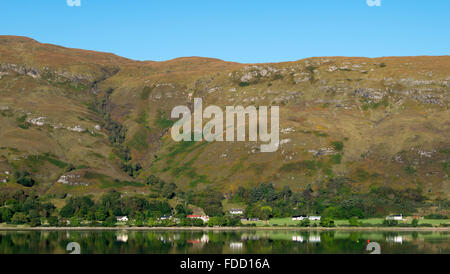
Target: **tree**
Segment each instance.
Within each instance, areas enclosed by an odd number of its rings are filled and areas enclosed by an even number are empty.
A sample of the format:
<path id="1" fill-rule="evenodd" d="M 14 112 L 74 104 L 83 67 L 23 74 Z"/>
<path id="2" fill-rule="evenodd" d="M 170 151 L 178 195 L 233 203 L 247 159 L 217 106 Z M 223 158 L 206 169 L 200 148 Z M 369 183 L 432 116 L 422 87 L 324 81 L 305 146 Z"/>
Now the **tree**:
<path id="1" fill-rule="evenodd" d="M 59 221 L 57 216 L 50 216 L 47 220 L 49 224 L 49 225 L 54 227 L 59 225 Z"/>
<path id="2" fill-rule="evenodd" d="M 396 226 L 398 225 L 398 221 L 396 220 L 384 220 L 383 223 L 384 226 Z"/>
<path id="3" fill-rule="evenodd" d="M 354 226 L 358 227 L 362 225 L 362 223 L 358 221 L 359 220 L 355 217 L 351 217 L 349 220 L 349 224 L 350 226 Z"/>
<path id="4" fill-rule="evenodd" d="M 175 183 L 172 182 L 168 184 L 164 184 L 164 185 L 161 191 L 161 194 L 164 198 L 171 199 L 175 196 L 175 192 L 177 187 Z"/>
<path id="5" fill-rule="evenodd" d="M 29 223 L 31 227 L 36 227 L 41 225 L 41 221 L 40 218 L 31 218 Z"/>
<path id="6" fill-rule="evenodd" d="M 272 208 L 269 206 L 262 206 L 260 209 L 260 218 L 263 220 L 267 220 L 271 217 L 272 213 Z"/>
<path id="7" fill-rule="evenodd" d="M 7 223 L 11 222 L 12 216 L 13 216 L 13 212 L 8 208 L 4 207 L 5 208 L 0 208 L 0 214 L 1 222 L 7 222 Z"/>
<path id="8" fill-rule="evenodd" d="M 103 223 L 104 226 L 110 227 L 114 227 L 116 223 L 117 220 L 116 220 L 115 216 L 109 216 Z"/>
<path id="9" fill-rule="evenodd" d="M 70 218 L 74 216 L 75 210 L 72 205 L 68 204 L 67 204 L 61 208 L 60 212 L 60 216 L 64 218 Z"/>
<path id="10" fill-rule="evenodd" d="M 418 219 L 414 218 L 412 221 L 412 223 L 411 223 L 413 227 L 417 227 L 419 222 Z"/>
<path id="11" fill-rule="evenodd" d="M 77 217 L 74 217 L 70 218 L 70 226 L 72 227 L 76 227 L 81 225 L 80 219 Z"/>
<path id="12" fill-rule="evenodd" d="M 333 220 L 330 218 L 322 218 L 320 222 L 320 226 L 325 227 L 334 227 L 335 225 L 334 220 Z"/>
<path id="13" fill-rule="evenodd" d="M 95 211 L 94 216 L 95 214 L 95 220 L 100 221 L 104 221 L 108 217 L 107 215 L 107 211 L 105 207 L 101 206 L 99 206 Z"/>
<path id="14" fill-rule="evenodd" d="M 18 171 L 14 173 L 16 174 L 15 175 L 17 183 L 18 183 L 26 187 L 30 187 L 34 185 L 35 183 L 34 179 L 30 176 L 32 175 L 26 171 L 25 171 L 22 173 Z"/>
<path id="15" fill-rule="evenodd" d="M 14 224 L 24 224 L 29 222 L 29 220 L 27 216 L 24 213 L 20 212 L 16 212 L 12 217 L 11 222 Z"/>
<path id="16" fill-rule="evenodd" d="M 309 227 L 310 225 L 310 220 L 307 218 L 303 219 L 298 225 L 298 226 L 303 227 Z"/>
<path id="17" fill-rule="evenodd" d="M 192 214 L 192 210 L 187 207 L 183 206 L 182 204 L 178 204 L 175 208 L 176 212 L 176 217 L 179 218 L 185 218 L 187 215 Z"/>

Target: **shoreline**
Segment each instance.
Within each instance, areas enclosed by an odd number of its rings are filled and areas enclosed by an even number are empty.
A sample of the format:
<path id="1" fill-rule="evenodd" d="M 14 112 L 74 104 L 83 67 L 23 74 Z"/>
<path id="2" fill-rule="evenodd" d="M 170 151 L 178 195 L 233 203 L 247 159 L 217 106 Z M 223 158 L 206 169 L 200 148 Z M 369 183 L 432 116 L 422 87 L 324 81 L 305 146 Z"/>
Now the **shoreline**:
<path id="1" fill-rule="evenodd" d="M 333 227 L 329 228 L 323 227 L 127 227 L 129 226 L 117 227 L 10 227 L 4 226 L 6 227 L 0 227 L 0 231 L 103 231 L 118 231 L 122 230 L 131 231 L 202 231 L 223 231 L 268 230 L 300 231 L 410 231 L 414 232 L 415 231 L 419 232 L 423 231 L 438 232 L 450 232 L 450 227 Z"/>

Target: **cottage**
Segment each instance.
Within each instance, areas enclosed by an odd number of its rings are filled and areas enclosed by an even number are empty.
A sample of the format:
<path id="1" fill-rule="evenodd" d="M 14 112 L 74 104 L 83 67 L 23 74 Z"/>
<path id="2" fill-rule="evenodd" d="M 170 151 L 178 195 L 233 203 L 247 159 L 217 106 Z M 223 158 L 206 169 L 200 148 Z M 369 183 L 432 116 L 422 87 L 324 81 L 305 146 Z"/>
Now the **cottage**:
<path id="1" fill-rule="evenodd" d="M 235 215 L 239 215 L 243 214 L 243 210 L 241 209 L 231 209 L 229 212 L 230 214 Z"/>
<path id="2" fill-rule="evenodd" d="M 301 221 L 308 218 L 306 215 L 301 215 L 299 216 L 293 216 L 292 219 L 294 221 Z"/>
<path id="3" fill-rule="evenodd" d="M 309 216 L 309 220 L 314 221 L 315 220 L 320 221 L 321 220 L 321 216 Z"/>
<path id="4" fill-rule="evenodd" d="M 206 216 L 196 215 L 187 215 L 187 218 L 196 219 L 200 219 L 204 221 L 202 222 L 208 222 L 209 220 L 209 216 L 205 215 Z"/>
<path id="5" fill-rule="evenodd" d="M 116 220 L 119 222 L 127 222 L 129 220 L 127 216 L 116 216 Z"/>
<path id="6" fill-rule="evenodd" d="M 399 221 L 403 220 L 403 218 L 402 214 L 397 214 L 399 215 L 390 215 L 386 217 L 386 220 L 395 220 Z"/>

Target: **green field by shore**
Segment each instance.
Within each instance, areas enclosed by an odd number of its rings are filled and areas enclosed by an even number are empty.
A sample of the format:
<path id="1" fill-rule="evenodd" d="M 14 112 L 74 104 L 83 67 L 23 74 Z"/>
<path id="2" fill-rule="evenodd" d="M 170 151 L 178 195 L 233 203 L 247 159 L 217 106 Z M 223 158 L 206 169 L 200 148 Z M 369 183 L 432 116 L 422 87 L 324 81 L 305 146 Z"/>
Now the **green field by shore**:
<path id="1" fill-rule="evenodd" d="M 296 226 L 301 222 L 290 218 L 273 218 L 267 221 L 260 220 L 256 221 L 242 221 L 243 225 L 250 224 L 254 224 L 257 226 Z M 439 226 L 442 224 L 450 224 L 450 219 L 421 219 L 417 221 L 419 225 L 424 224 L 429 224 L 433 226 Z M 357 221 L 361 222 L 363 225 L 367 226 L 374 225 L 372 226 L 382 225 L 385 218 L 370 218 L 368 219 L 361 219 Z M 347 220 L 334 220 L 336 226 L 349 226 L 349 221 Z M 320 221 L 310 221 L 310 226 L 320 226 Z M 399 225 L 404 224 L 410 224 L 412 221 L 399 221 Z"/>

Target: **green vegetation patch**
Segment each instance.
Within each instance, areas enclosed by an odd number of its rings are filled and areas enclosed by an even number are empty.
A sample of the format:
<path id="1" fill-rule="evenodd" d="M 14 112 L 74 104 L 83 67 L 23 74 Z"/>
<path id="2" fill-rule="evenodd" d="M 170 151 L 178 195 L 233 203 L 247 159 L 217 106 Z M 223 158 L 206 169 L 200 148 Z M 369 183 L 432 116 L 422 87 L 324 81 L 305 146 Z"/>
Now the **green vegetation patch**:
<path id="1" fill-rule="evenodd" d="M 344 146 L 343 142 L 339 141 L 334 141 L 332 142 L 331 143 L 332 147 L 337 151 L 342 151 L 344 147 Z"/>
<path id="2" fill-rule="evenodd" d="M 156 121 L 155 121 L 157 126 L 161 129 L 166 129 L 172 127 L 172 126 L 174 123 L 174 121 L 170 120 L 167 116 L 165 112 L 162 110 L 158 110 Z"/>
<path id="3" fill-rule="evenodd" d="M 316 172 L 321 171 L 325 174 L 331 177 L 333 177 L 334 176 L 331 169 L 330 163 L 324 162 L 320 160 L 302 160 L 304 161 L 300 161 L 283 164 L 279 169 L 280 172 L 287 172 L 306 171 L 306 175 L 311 176 L 315 174 Z"/>
<path id="4" fill-rule="evenodd" d="M 331 155 L 330 158 L 330 162 L 333 164 L 340 164 L 342 160 L 342 154 L 338 153 L 337 154 Z"/>
<path id="5" fill-rule="evenodd" d="M 318 131 L 313 131 L 313 134 L 317 137 L 327 137 L 330 136 L 326 133 Z"/>
<path id="6" fill-rule="evenodd" d="M 96 172 L 86 171 L 83 178 L 93 180 L 97 180 L 102 183 L 101 184 L 101 188 L 112 188 L 116 187 L 118 188 L 128 186 L 139 187 L 143 187 L 146 185 L 145 184 L 137 182 L 131 181 L 121 181 L 116 179 L 112 179 L 112 178 L 106 175 L 97 173 Z"/>
<path id="7" fill-rule="evenodd" d="M 147 86 L 143 88 L 140 98 L 143 100 L 147 100 L 152 91 L 152 88 Z"/>
<path id="8" fill-rule="evenodd" d="M 443 171 L 447 176 L 450 176 L 450 173 L 449 162 L 443 162 L 441 163 Z"/>
<path id="9" fill-rule="evenodd" d="M 404 169 L 407 174 L 412 175 L 416 174 L 417 170 L 416 169 L 413 165 L 409 165 L 404 168 L 406 169 Z"/>
<path id="10" fill-rule="evenodd" d="M 30 125 L 28 122 L 26 122 L 27 115 L 23 115 L 21 116 L 17 118 L 16 117 L 16 122 L 17 126 L 23 129 L 28 129 Z"/>
<path id="11" fill-rule="evenodd" d="M 140 128 L 133 136 L 129 143 L 128 142 L 129 147 L 133 148 L 137 150 L 144 150 L 148 148 L 148 144 L 147 140 L 148 134 L 148 130 L 145 128 Z"/>
<path id="12" fill-rule="evenodd" d="M 383 97 L 383 98 L 380 102 L 376 102 L 370 101 L 366 99 L 361 102 L 363 103 L 362 108 L 364 110 L 372 109 L 376 109 L 380 106 L 382 106 L 386 107 L 389 105 L 389 101 L 388 101 L 387 97 Z"/>
<path id="13" fill-rule="evenodd" d="M 140 112 L 138 116 L 135 120 L 137 123 L 145 127 L 148 127 L 149 123 L 148 116 L 148 114 L 146 110 L 144 110 Z"/>
<path id="14" fill-rule="evenodd" d="M 57 167 L 62 168 L 66 168 L 69 164 L 60 160 L 56 159 L 56 157 L 55 156 L 48 153 L 43 153 L 45 154 L 37 155 L 31 155 L 27 157 L 28 158 L 24 160 L 25 165 L 31 168 L 35 168 L 44 164 L 44 162 L 47 162 Z"/>

